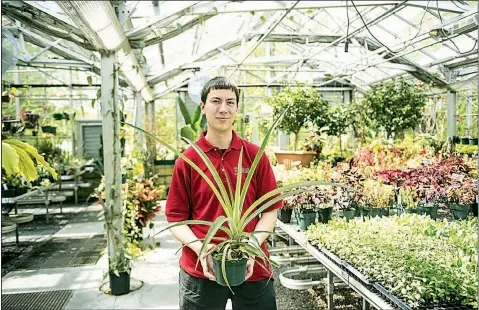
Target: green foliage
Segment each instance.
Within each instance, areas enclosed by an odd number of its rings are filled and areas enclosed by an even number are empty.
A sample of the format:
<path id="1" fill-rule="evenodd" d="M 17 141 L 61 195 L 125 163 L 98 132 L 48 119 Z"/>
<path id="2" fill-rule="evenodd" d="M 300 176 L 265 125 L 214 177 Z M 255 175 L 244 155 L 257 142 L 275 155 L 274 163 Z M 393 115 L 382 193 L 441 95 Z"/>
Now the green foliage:
<path id="1" fill-rule="evenodd" d="M 364 94 L 363 104 L 372 122 L 372 127 L 378 130 L 384 130 L 388 138 L 392 137 L 394 132 L 396 136 L 402 134 L 404 130 L 415 127 L 419 122 L 422 116 L 421 112 L 426 102 L 426 95 L 424 89 L 416 85 L 409 84 L 400 77 L 399 81 L 394 80 L 380 85 L 374 86 L 369 91 Z"/>
<path id="2" fill-rule="evenodd" d="M 201 109 L 199 105 L 195 108 L 191 116 L 183 100 L 177 95 L 176 99 L 186 124 L 180 130 L 181 136 L 193 141 L 197 141 L 196 140 L 206 128 L 206 117 L 201 113 Z"/>
<path id="3" fill-rule="evenodd" d="M 36 166 L 39 165 L 43 166 L 56 180 L 57 176 L 57 173 L 45 160 L 37 151 L 33 146 L 15 139 L 2 140 L 2 168 L 5 169 L 7 175 L 18 174 L 24 176 L 27 182 L 34 181 L 37 177 L 37 173 Z M 32 160 L 32 156 L 35 161 Z"/>
<path id="4" fill-rule="evenodd" d="M 327 125 L 328 129 L 327 131 L 328 135 L 339 136 L 346 133 L 347 128 L 352 124 L 351 110 L 348 105 L 340 104 L 336 104 L 338 105 L 333 105 L 329 106 L 328 111 L 328 121 Z"/>
<path id="5" fill-rule="evenodd" d="M 327 224 L 310 225 L 307 235 L 310 242 L 314 245 L 326 248 L 357 269 L 371 281 L 378 281 L 391 292 L 406 302 L 410 307 L 415 308 L 420 305 L 444 303 L 458 305 L 467 305 L 478 308 L 478 252 L 477 219 L 458 222 L 436 221 L 426 216 L 404 214 L 399 217 L 393 217 L 365 219 L 353 219 L 348 222 L 343 219 L 334 219 Z"/>
<path id="6" fill-rule="evenodd" d="M 314 122 L 319 127 L 323 127 L 328 124 L 327 115 L 328 101 L 321 99 L 321 95 L 313 88 L 300 83 L 297 83 L 295 87 L 285 86 L 283 90 L 274 94 L 272 97 L 266 98 L 267 103 L 273 107 L 273 117 L 276 119 L 287 108 L 289 112 L 282 120 L 278 126 L 278 128 L 289 134 L 294 133 L 295 135 L 294 150 L 296 150 L 298 139 L 298 134 L 303 127 Z"/>

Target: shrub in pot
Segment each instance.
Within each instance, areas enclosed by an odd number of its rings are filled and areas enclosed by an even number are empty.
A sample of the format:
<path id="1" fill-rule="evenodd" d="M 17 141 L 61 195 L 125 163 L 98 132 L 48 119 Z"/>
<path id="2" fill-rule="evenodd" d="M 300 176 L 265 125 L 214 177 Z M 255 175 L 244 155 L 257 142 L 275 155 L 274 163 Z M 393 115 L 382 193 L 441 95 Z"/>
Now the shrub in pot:
<path id="1" fill-rule="evenodd" d="M 292 212 L 295 205 L 295 198 L 296 197 L 292 196 L 291 197 L 287 197 L 283 200 L 283 204 L 282 208 L 278 210 L 278 219 L 282 221 L 284 223 L 290 223 L 291 221 Z"/>
<path id="2" fill-rule="evenodd" d="M 317 181 L 302 182 L 289 184 L 265 194 L 254 202 L 248 208 L 243 208 L 247 190 L 255 170 L 266 147 L 270 135 L 286 111 L 274 122 L 268 131 L 243 183 L 242 174 L 238 173 L 238 177 L 235 188 L 231 188 L 231 182 L 227 179 L 228 191 L 216 169 L 207 156 L 196 143 L 184 138 L 201 157 L 213 177 L 213 180 L 206 175 L 204 171 L 183 154 L 159 138 L 133 125 L 128 125 L 146 134 L 157 141 L 180 157 L 202 176 L 208 184 L 222 207 L 225 215 L 219 216 L 214 222 L 193 220 L 188 220 L 175 223 L 165 228 L 161 232 L 177 226 L 195 224 L 211 226 L 202 241 L 202 246 L 199 252 L 197 265 L 202 257 L 212 254 L 216 270 L 222 271 L 216 277 L 218 284 L 229 286 L 230 290 L 232 284 L 238 285 L 243 282 L 246 272 L 246 261 L 250 258 L 255 259 L 258 264 L 267 270 L 256 258 L 260 258 L 264 261 L 276 266 L 279 264 L 270 260 L 263 251 L 255 235 L 261 232 L 245 232 L 245 226 L 269 207 L 285 198 L 310 190 L 306 186 L 323 185 L 331 185 L 344 186 L 339 184 Z M 241 171 L 243 150 L 241 148 L 238 164 L 238 170 Z M 219 238 L 215 236 L 219 230 L 226 234 L 226 238 Z M 207 251 L 207 246 L 215 239 L 215 245 Z"/>

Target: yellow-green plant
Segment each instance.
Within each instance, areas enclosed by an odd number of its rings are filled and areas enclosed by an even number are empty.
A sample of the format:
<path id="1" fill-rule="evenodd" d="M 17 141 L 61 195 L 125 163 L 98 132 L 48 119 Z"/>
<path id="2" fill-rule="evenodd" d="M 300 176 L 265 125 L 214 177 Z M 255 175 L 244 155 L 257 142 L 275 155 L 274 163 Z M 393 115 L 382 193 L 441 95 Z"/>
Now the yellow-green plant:
<path id="1" fill-rule="evenodd" d="M 36 166 L 31 157 L 35 159 L 37 164 L 42 166 L 57 180 L 57 172 L 52 168 L 50 166 L 38 152 L 36 148 L 28 144 L 16 139 L 7 139 L 2 141 L 2 167 L 5 171 L 7 175 L 19 174 L 25 177 L 26 181 L 30 182 L 38 178 Z"/>
<path id="2" fill-rule="evenodd" d="M 394 197 L 394 191 L 392 186 L 386 185 L 378 181 L 370 179 L 371 180 L 364 181 L 363 185 L 364 185 L 363 189 L 365 198 L 370 207 L 375 208 L 388 208 L 390 199 Z"/>
<path id="3" fill-rule="evenodd" d="M 208 184 L 224 210 L 225 216 L 219 216 L 214 222 L 197 220 L 189 220 L 178 222 L 167 227 L 162 232 L 177 226 L 196 224 L 211 226 L 204 238 L 192 241 L 204 241 L 198 256 L 197 266 L 201 257 L 213 252 L 216 257 L 220 256 L 222 274 L 227 286 L 231 288 L 227 279 L 225 265 L 226 261 L 237 260 L 249 257 L 258 257 L 275 266 L 279 265 L 268 258 L 262 250 L 259 242 L 255 235 L 266 231 L 260 231 L 248 232 L 244 231 L 248 224 L 269 207 L 285 198 L 310 190 L 307 186 L 322 185 L 338 186 L 353 189 L 341 184 L 317 181 L 297 182 L 280 187 L 265 194 L 257 200 L 242 213 L 247 190 L 254 173 L 268 142 L 270 135 L 286 112 L 284 111 L 269 129 L 253 162 L 243 185 L 241 187 L 242 175 L 238 174 L 236 189 L 232 190 L 230 181 L 227 177 L 228 192 L 226 189 L 215 167 L 197 144 L 188 139 L 184 138 L 200 156 L 212 174 L 215 183 L 194 163 L 187 157 L 162 140 L 141 129 L 130 124 L 128 125 L 133 127 L 156 140 L 170 150 L 174 152 L 199 173 Z M 221 241 L 207 253 L 207 246 L 213 239 Z M 227 234 L 228 238 L 218 238 L 214 236 L 220 230 Z M 238 171 L 242 168 L 243 149 L 241 149 L 238 164 Z M 264 269 L 267 268 L 257 261 Z M 227 223 L 229 227 L 223 225 Z"/>

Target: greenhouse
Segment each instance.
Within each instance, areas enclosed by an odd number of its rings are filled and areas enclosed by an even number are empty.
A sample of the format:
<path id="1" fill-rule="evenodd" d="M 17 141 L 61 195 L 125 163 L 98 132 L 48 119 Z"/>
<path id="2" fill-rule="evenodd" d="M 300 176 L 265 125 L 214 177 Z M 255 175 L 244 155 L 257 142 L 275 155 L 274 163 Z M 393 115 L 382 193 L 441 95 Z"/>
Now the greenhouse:
<path id="1" fill-rule="evenodd" d="M 2 309 L 279 309 L 283 310 L 350 309 L 478 309 L 478 126 L 479 122 L 478 91 L 478 1 L 347 1 L 2 1 L 2 217 Z"/>

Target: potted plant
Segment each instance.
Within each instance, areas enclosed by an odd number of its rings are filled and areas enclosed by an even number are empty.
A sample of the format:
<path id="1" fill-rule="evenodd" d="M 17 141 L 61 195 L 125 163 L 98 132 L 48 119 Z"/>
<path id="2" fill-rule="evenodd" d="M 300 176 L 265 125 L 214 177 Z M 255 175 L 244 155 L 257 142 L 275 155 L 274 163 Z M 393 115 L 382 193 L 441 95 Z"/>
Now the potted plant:
<path id="1" fill-rule="evenodd" d="M 294 134 L 293 151 L 276 151 L 275 154 L 279 163 L 291 168 L 291 163 L 295 161 L 300 161 L 303 167 L 307 166 L 317 153 L 314 151 L 297 151 L 298 139 L 298 135 L 302 128 L 309 124 L 316 123 L 324 127 L 326 124 L 328 101 L 321 99 L 316 90 L 311 87 L 307 87 L 303 84 L 297 83 L 296 87 L 291 87 L 287 86 L 280 92 L 275 93 L 272 97 L 266 98 L 268 104 L 273 107 L 273 115 L 276 119 L 286 108 L 290 111 L 281 121 L 278 128 L 288 134 Z"/>
<path id="2" fill-rule="evenodd" d="M 252 164 L 244 182 L 242 182 L 242 175 L 238 174 L 237 186 L 233 189 L 230 185 L 232 183 L 228 180 L 228 192 L 216 169 L 206 155 L 196 143 L 184 138 L 190 145 L 202 158 L 213 177 L 213 180 L 205 174 L 203 170 L 196 165 L 191 160 L 164 141 L 133 125 L 129 125 L 151 137 L 175 153 L 200 174 L 208 184 L 224 210 L 225 215 L 218 217 L 214 222 L 193 220 L 189 220 L 178 222 L 163 229 L 163 231 L 179 225 L 200 224 L 210 226 L 199 253 L 197 263 L 199 263 L 200 258 L 211 253 L 213 258 L 217 284 L 229 286 L 238 285 L 245 281 L 246 264 L 249 257 L 260 258 L 264 261 L 277 266 L 277 264 L 269 259 L 262 250 L 260 245 L 255 235 L 258 232 L 248 232 L 244 230 L 247 224 L 273 204 L 286 198 L 309 190 L 306 186 L 323 185 L 330 185 L 345 186 L 343 185 L 317 181 L 303 182 L 289 184 L 265 194 L 254 202 L 244 211 L 243 206 L 246 192 L 261 157 L 266 147 L 270 135 L 286 111 L 285 110 L 269 129 Z M 207 246 L 214 238 L 218 242 L 207 253 Z M 214 235 L 220 230 L 226 234 L 227 238 L 219 238 Z M 242 151 L 241 149 L 238 164 L 238 170 L 242 169 Z M 261 266 L 266 269 L 264 265 L 256 261 Z M 227 222 L 228 227 L 224 226 Z"/>
<path id="3" fill-rule="evenodd" d="M 296 205 L 294 209 L 296 217 L 300 230 L 306 230 L 308 226 L 316 222 L 316 210 L 317 210 L 316 206 L 310 199 L 310 198 L 305 195 L 299 195 L 296 197 Z"/>
<path id="4" fill-rule="evenodd" d="M 471 178 L 466 178 L 464 181 L 452 184 L 446 188 L 446 192 L 445 195 L 454 220 L 463 220 L 467 218 L 471 204 L 475 203 L 475 198 L 477 194 L 477 186 Z"/>
<path id="5" fill-rule="evenodd" d="M 117 296 L 127 294 L 130 292 L 130 284 L 131 262 L 133 259 L 133 253 L 129 250 L 127 242 L 122 246 L 117 248 L 115 259 L 109 258 L 108 272 L 104 275 L 106 276 L 108 273 L 111 292 L 112 296 Z M 106 202 L 106 191 L 104 177 L 103 177 L 99 185 L 95 190 L 93 195 L 97 198 L 102 207 L 102 210 L 98 216 L 104 215 L 106 226 L 111 228 L 112 224 L 112 215 L 107 209 Z M 127 188 L 127 184 L 122 184 L 122 193 L 124 209 L 126 209 L 127 195 L 128 195 Z"/>
<path id="6" fill-rule="evenodd" d="M 469 137 L 469 144 L 472 145 L 478 145 L 478 138 Z"/>
<path id="7" fill-rule="evenodd" d="M 296 197 L 292 196 L 291 197 L 287 197 L 283 200 L 283 204 L 282 208 L 278 210 L 278 219 L 282 221 L 284 223 L 290 223 L 291 221 L 291 217 L 293 209 L 295 206 L 295 198 Z"/>
<path id="8" fill-rule="evenodd" d="M 394 191 L 392 185 L 386 185 L 379 181 L 370 179 L 363 182 L 364 187 L 364 198 L 366 202 L 366 207 L 362 209 L 363 213 L 363 216 L 369 216 L 373 217 L 382 215 L 386 215 L 389 207 L 390 201 L 394 196 Z"/>
<path id="9" fill-rule="evenodd" d="M 434 185 L 424 188 L 423 186 L 423 191 L 422 198 L 418 206 L 418 213 L 421 215 L 429 215 L 433 219 L 437 219 L 437 214 L 438 206 L 443 197 L 443 195 L 438 185 Z"/>
<path id="10" fill-rule="evenodd" d="M 405 213 L 418 213 L 418 207 L 420 200 L 420 193 L 418 189 L 414 187 L 410 186 L 404 186 L 400 189 L 401 205 L 402 206 Z"/>
<path id="11" fill-rule="evenodd" d="M 356 211 L 354 207 L 354 205 L 350 197 L 349 192 L 341 188 L 337 188 L 339 189 L 336 189 L 336 193 L 333 198 L 334 204 L 336 206 L 337 206 L 339 216 L 344 218 L 348 221 L 354 218 L 355 216 Z"/>

